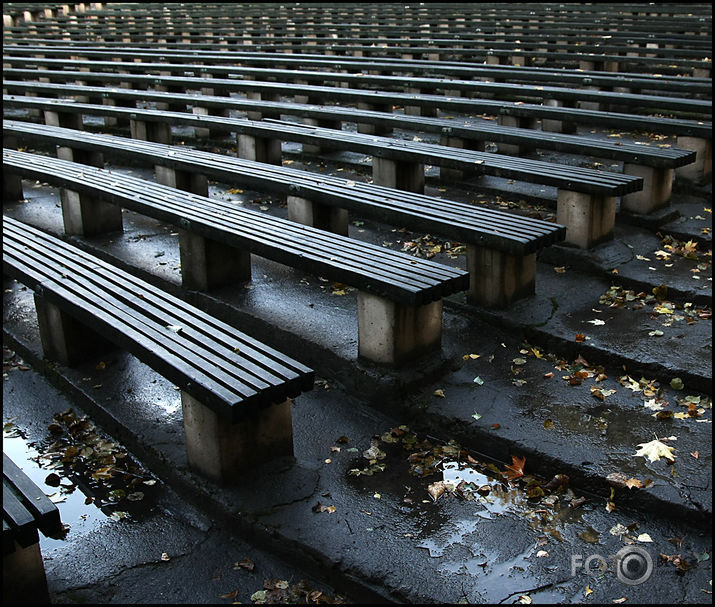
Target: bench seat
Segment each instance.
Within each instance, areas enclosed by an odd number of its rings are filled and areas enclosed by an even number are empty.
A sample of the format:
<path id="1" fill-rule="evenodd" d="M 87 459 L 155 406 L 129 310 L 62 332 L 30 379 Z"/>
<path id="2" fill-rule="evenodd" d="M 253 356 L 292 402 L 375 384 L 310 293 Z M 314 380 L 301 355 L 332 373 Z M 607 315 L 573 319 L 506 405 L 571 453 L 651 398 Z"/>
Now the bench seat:
<path id="1" fill-rule="evenodd" d="M 42 346 L 46 357 L 74 367 L 114 345 L 131 353 L 181 389 L 189 461 L 194 469 L 218 482 L 227 482 L 247 468 L 274 457 L 293 454 L 290 399 L 313 387 L 314 374 L 312 370 L 230 326 L 133 276 L 75 247 L 4 215 L 3 220 L 3 272 L 34 291 Z"/>
<path id="2" fill-rule="evenodd" d="M 4 173 L 31 179 L 38 179 L 75 192 L 97 198 L 110 206 L 126 208 L 179 227 L 182 277 L 194 288 L 206 289 L 250 280 L 250 253 L 358 288 L 358 347 L 360 356 L 378 363 L 400 364 L 428 352 L 440 351 L 442 298 L 469 288 L 469 276 L 467 272 L 279 218 L 246 209 L 237 209 L 232 203 L 209 198 L 90 166 L 13 150 L 3 149 Z M 371 309 L 379 309 L 386 326 L 376 326 Z M 113 229 L 121 229 L 121 223 Z"/>
<path id="3" fill-rule="evenodd" d="M 11 603 L 48 603 L 49 601 L 44 565 L 39 544 L 39 530 L 47 537 L 62 538 L 64 531 L 58 508 L 36 484 L 17 466 L 7 454 L 3 452 L 3 601 Z"/>

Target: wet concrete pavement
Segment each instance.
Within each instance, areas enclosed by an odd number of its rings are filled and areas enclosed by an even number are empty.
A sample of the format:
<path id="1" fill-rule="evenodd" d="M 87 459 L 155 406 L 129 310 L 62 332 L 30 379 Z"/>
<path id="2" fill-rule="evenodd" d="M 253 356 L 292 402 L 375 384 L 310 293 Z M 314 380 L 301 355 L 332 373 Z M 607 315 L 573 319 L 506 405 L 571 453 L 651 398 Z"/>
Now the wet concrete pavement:
<path id="1" fill-rule="evenodd" d="M 45 435 L 53 413 L 66 409 L 65 397 L 124 445 L 161 481 L 155 508 L 146 520 L 109 521 L 44 552 L 52 598 L 58 602 L 248 602 L 266 579 L 302 579 L 354 601 L 463 602 L 564 602 L 711 602 L 711 552 L 711 257 L 711 187 L 677 190 L 671 207 L 654 226 L 653 218 L 620 218 L 613 241 L 588 252 L 553 246 L 539 255 L 536 296 L 500 312 L 474 308 L 457 295 L 445 303 L 443 353 L 403 370 L 386 370 L 357 360 L 356 294 L 263 260 L 255 261 L 252 284 L 207 294 L 185 293 L 179 288 L 178 251 L 173 228 L 126 213 L 124 234 L 75 241 L 205 308 L 313 367 L 321 379 L 312 392 L 301 395 L 294 403 L 295 460 L 268 463 L 236 487 L 220 489 L 187 471 L 178 393 L 167 382 L 122 352 L 73 370 L 42 362 L 31 294 L 15 283 L 5 283 L 4 330 L 7 344 L 67 395 L 47 397 L 41 376 L 13 365 L 6 373 L 4 413 L 33 441 Z M 5 213 L 56 233 L 62 229 L 54 190 L 40 186 L 26 190 L 29 202 L 6 206 Z M 435 501 L 427 489 L 444 478 L 443 466 L 462 452 L 434 448 L 454 439 L 477 461 L 462 473 L 478 480 L 483 493 L 448 490 Z M 618 579 L 612 561 L 605 572 L 595 571 L 599 563 L 627 547 L 645 549 L 655 572 L 636 586 Z M 351 236 L 395 248 L 425 236 L 351 217 Z M 427 193 L 508 206 L 483 191 L 500 188 L 499 180 L 466 185 L 440 183 L 432 172 Z M 292 166 L 366 178 L 364 165 L 304 158 L 287 148 Z M 216 183 L 211 192 L 278 215 L 286 213 L 279 203 L 251 192 L 231 193 Z M 676 450 L 674 464 L 634 456 L 639 446 L 657 437 Z M 699 242 L 695 261 L 672 253 L 658 233 Z M 513 456 L 526 458 L 524 480 L 502 483 L 490 463 L 503 473 Z M 384 455 L 385 470 L 364 475 L 372 436 L 383 436 L 374 444 Z M 410 461 L 426 451 L 433 455 L 434 473 L 420 478 L 410 473 Z M 554 210 L 538 203 L 543 193 L 534 188 L 520 211 L 548 216 Z M 569 487 L 532 493 L 559 473 L 570 477 Z M 254 573 L 230 567 L 247 556 L 257 563 Z M 669 291 L 659 302 L 644 298 L 663 283 Z M 440 253 L 435 259 L 458 266 L 465 258 Z M 621 479 L 643 481 L 648 486 L 628 489 Z M 414 431 L 422 448 L 403 442 Z M 402 424 L 410 428 L 394 438 L 388 433 Z"/>

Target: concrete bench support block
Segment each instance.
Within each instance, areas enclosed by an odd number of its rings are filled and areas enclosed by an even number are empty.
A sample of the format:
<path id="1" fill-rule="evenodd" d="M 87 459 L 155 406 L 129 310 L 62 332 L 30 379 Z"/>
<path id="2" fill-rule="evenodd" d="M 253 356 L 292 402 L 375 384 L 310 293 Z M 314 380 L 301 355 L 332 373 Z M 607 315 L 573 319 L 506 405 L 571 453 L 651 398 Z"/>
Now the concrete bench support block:
<path id="1" fill-rule="evenodd" d="M 577 128 L 574 122 L 560 120 L 542 119 L 542 131 L 553 132 L 568 134 L 572 134 L 577 132 Z M 562 100 L 552 99 L 544 100 L 543 105 L 553 107 L 569 107 L 571 102 L 565 102 Z"/>
<path id="2" fill-rule="evenodd" d="M 434 107 L 410 106 L 406 105 L 405 104 L 404 111 L 406 115 L 422 116 L 427 117 L 437 117 L 437 109 Z M 419 95 L 422 91 L 418 88 L 408 88 L 405 93 Z"/>
<path id="3" fill-rule="evenodd" d="M 157 122 L 152 122 L 136 120 L 130 120 L 130 133 L 132 138 L 140 140 L 149 141 L 171 145 L 171 129 L 169 123 Z"/>
<path id="4" fill-rule="evenodd" d="M 348 237 L 348 211 L 345 209 L 315 202 L 301 197 L 293 196 L 287 196 L 288 218 L 289 220 L 328 231 Z"/>
<path id="5" fill-rule="evenodd" d="M 417 193 L 424 193 L 425 178 L 424 173 L 424 164 L 415 162 L 398 161 L 384 158 L 373 157 L 373 180 L 374 184 Z"/>
<path id="6" fill-rule="evenodd" d="M 239 133 L 237 137 L 237 147 L 238 157 L 245 159 L 252 160 L 269 164 L 281 165 L 281 141 L 276 139 L 269 139 L 257 137 L 250 135 Z"/>
<path id="7" fill-rule="evenodd" d="M 443 135 L 440 138 L 440 145 L 456 148 L 483 151 L 485 150 L 485 141 L 467 140 L 460 137 L 454 137 Z M 473 178 L 481 173 L 478 169 L 470 170 L 455 169 L 441 166 L 439 169 L 440 173 L 440 179 L 444 181 L 449 180 L 461 180 Z"/>
<path id="8" fill-rule="evenodd" d="M 293 456 L 293 437 L 290 399 L 251 413 L 245 420 L 231 423 L 221 418 L 213 411 L 183 390 L 181 396 L 188 461 L 191 469 L 219 484 L 230 484 L 248 470 L 270 459 L 285 456 Z"/>
<path id="9" fill-rule="evenodd" d="M 104 97 L 102 100 L 102 104 L 108 106 L 113 106 L 133 108 L 137 107 L 135 101 L 131 99 L 113 98 L 108 98 Z M 104 116 L 104 125 L 107 127 L 127 127 L 130 123 L 128 118 L 123 117 Z"/>
<path id="10" fill-rule="evenodd" d="M 113 350 L 115 346 L 98 333 L 81 323 L 54 304 L 35 294 L 34 299 L 43 353 L 46 358 L 68 366 L 74 366 L 83 362 L 94 356 Z"/>
<path id="11" fill-rule="evenodd" d="M 191 290 L 206 291 L 223 286 L 248 281 L 251 277 L 251 268 L 250 253 L 183 229 L 179 229 L 179 243 L 182 278 L 182 286 L 186 289 Z"/>
<path id="12" fill-rule="evenodd" d="M 13 553 L 3 555 L 3 602 L 11 604 L 50 604 L 44 566 L 38 542 L 24 548 L 15 540 Z"/>
<path id="13" fill-rule="evenodd" d="M 674 172 L 672 168 L 663 168 L 624 163 L 624 174 L 639 176 L 644 179 L 644 188 L 640 191 L 624 195 L 621 200 L 621 210 L 633 213 L 646 214 L 665 206 L 669 203 L 672 191 L 673 179 Z"/>
<path id="14" fill-rule="evenodd" d="M 157 182 L 163 185 L 165 185 L 206 197 L 209 197 L 208 180 L 205 175 L 166 167 L 157 164 L 154 168 Z"/>
<path id="15" fill-rule="evenodd" d="M 206 108 L 193 106 L 192 111 L 193 115 L 199 115 L 223 117 L 229 117 L 231 112 L 227 109 L 219 108 Z M 198 127 L 194 127 L 194 134 L 196 138 L 214 138 L 224 136 L 228 133 L 226 130 L 215 129 Z"/>
<path id="16" fill-rule="evenodd" d="M 694 163 L 676 169 L 676 178 L 700 184 L 702 184 L 712 180 L 712 141 L 708 139 L 685 136 L 678 136 L 676 147 L 696 151 L 696 159 Z"/>
<path id="17" fill-rule="evenodd" d="M 83 124 L 82 115 L 77 113 L 59 112 L 44 110 L 44 116 L 45 124 L 49 126 L 62 127 L 77 130 L 83 130 Z"/>
<path id="18" fill-rule="evenodd" d="M 245 94 L 247 99 L 251 100 L 280 101 L 280 95 L 276 93 L 256 91 L 250 91 Z M 263 114 L 258 111 L 247 111 L 247 118 L 250 120 L 262 120 Z"/>
<path id="19" fill-rule="evenodd" d="M 397 366 L 431 352 L 439 351 L 441 347 L 442 313 L 442 300 L 416 307 L 403 305 L 382 297 L 358 290 L 358 333 L 359 357 L 378 363 Z"/>
<path id="20" fill-rule="evenodd" d="M 612 238 L 615 221 L 616 198 L 595 195 L 559 189 L 557 203 L 557 223 L 567 226 L 565 241 L 585 250 Z"/>
<path id="21" fill-rule="evenodd" d="M 16 202 L 24 199 L 24 194 L 22 184 L 22 179 L 16 175 L 7 174 L 5 170 L 3 170 L 3 202 Z"/>
<path id="22" fill-rule="evenodd" d="M 508 127 L 534 129 L 536 125 L 535 121 L 532 117 L 500 115 L 497 119 L 499 125 Z M 517 144 L 498 143 L 498 153 L 509 155 L 518 156 L 522 155 L 527 149 L 525 146 Z"/>
<path id="23" fill-rule="evenodd" d="M 388 136 L 392 134 L 392 128 L 388 126 L 361 123 L 357 123 L 357 128 L 358 132 L 364 134 L 378 135 L 380 136 L 384 135 Z M 358 101 L 357 105 L 358 109 L 365 110 L 376 111 L 391 114 L 393 109 L 391 104 L 376 104 Z"/>
<path id="24" fill-rule="evenodd" d="M 535 291 L 536 263 L 536 254 L 522 255 L 516 255 L 470 244 L 467 248 L 467 269 L 470 274 L 470 286 L 467 296 L 468 302 L 485 307 L 496 308 L 505 308 L 515 301 L 524 298 L 532 296 Z"/>
<path id="25" fill-rule="evenodd" d="M 61 187 L 60 196 L 65 234 L 89 236 L 123 230 L 121 208 L 117 205 L 97 198 L 85 193 L 81 193 Z M 104 158 L 102 153 L 90 151 L 73 149 L 65 146 L 59 146 L 57 150 L 57 157 L 64 160 L 71 161 L 98 167 L 104 167 Z"/>
<path id="26" fill-rule="evenodd" d="M 338 120 L 325 120 L 309 118 L 303 118 L 302 122 L 309 125 L 338 130 L 342 130 L 342 122 Z M 303 143 L 302 146 L 302 152 L 309 154 L 320 154 L 322 150 L 321 146 Z"/>

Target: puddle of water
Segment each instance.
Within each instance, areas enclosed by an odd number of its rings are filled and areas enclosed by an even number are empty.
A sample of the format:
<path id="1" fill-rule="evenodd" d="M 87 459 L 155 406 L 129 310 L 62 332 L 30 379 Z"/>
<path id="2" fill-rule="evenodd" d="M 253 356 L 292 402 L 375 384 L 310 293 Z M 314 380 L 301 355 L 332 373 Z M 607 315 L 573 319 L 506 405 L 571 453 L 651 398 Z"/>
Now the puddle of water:
<path id="1" fill-rule="evenodd" d="M 27 444 L 22 437 L 7 437 L 3 436 L 3 450 L 14 462 L 45 494 L 63 498 L 63 501 L 56 504 L 59 510 L 62 523 L 70 526 L 69 532 L 65 539 L 57 539 L 49 538 L 40 533 L 40 547 L 43 553 L 54 548 L 67 541 L 71 540 L 73 535 L 79 535 L 98 528 L 108 521 L 108 515 L 94 505 L 85 503 L 86 495 L 81 491 L 76 490 L 68 493 L 63 492 L 60 487 L 51 487 L 45 484 L 45 480 L 51 472 L 59 473 L 41 468 L 37 462 L 39 452 Z M 62 484 L 69 484 L 64 477 Z"/>

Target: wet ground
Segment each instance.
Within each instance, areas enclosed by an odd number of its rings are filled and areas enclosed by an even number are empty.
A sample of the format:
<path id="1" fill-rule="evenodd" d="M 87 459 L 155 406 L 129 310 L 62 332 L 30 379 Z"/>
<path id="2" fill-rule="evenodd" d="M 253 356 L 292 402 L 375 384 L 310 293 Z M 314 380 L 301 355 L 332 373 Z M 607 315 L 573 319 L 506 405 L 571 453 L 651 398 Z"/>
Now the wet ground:
<path id="1" fill-rule="evenodd" d="M 219 489 L 187 471 L 178 391 L 131 356 L 116 351 L 75 370 L 42 361 L 31 293 L 13 281 L 4 283 L 4 332 L 7 345 L 3 411 L 7 440 L 19 457 L 28 443 L 46 447 L 59 438 L 48 429 L 68 407 L 91 422 L 134 462 L 132 481 L 102 488 L 87 470 L 66 477 L 45 457 L 35 479 L 42 484 L 52 471 L 64 478 L 59 486 L 49 486 L 70 529 L 65 541 L 43 540 L 42 548 L 54 602 L 247 602 L 288 596 L 315 602 L 338 595 L 350 601 L 467 602 L 711 602 L 711 343 L 711 188 L 679 185 L 670 208 L 652 217 L 619 217 L 614 240 L 587 252 L 554 245 L 539 255 L 536 296 L 500 312 L 475 308 L 458 295 L 446 301 L 442 354 L 395 372 L 357 361 L 356 292 L 264 260 L 255 260 L 251 284 L 201 295 L 180 290 L 177 236 L 171 227 L 125 212 L 125 234 L 76 240 L 76 244 L 136 270 L 138 274 L 196 303 L 313 367 L 320 379 L 313 390 L 294 401 L 295 460 L 268 463 L 233 489 Z M 467 183 L 441 182 L 437 168 L 430 168 L 427 193 L 549 219 L 555 212 L 549 189 L 492 179 Z M 435 260 L 458 266 L 465 263 L 458 244 L 353 217 L 350 236 L 415 253 L 435 252 Z M 62 225 L 56 189 L 26 182 L 26 202 L 5 205 L 5 213 L 58 234 Z M 299 146 L 287 145 L 284 157 L 289 166 L 369 180 L 369 159 L 349 153 L 319 158 L 301 156 Z M 233 184 L 212 184 L 212 194 L 267 213 L 285 216 L 283 203 Z M 635 452 L 657 439 L 673 455 L 650 461 Z M 230 140 L 210 142 L 207 147 L 230 151 Z M 134 174 L 150 177 L 150 170 L 132 166 Z M 575 163 L 594 162 L 573 156 L 560 159 Z"/>

